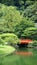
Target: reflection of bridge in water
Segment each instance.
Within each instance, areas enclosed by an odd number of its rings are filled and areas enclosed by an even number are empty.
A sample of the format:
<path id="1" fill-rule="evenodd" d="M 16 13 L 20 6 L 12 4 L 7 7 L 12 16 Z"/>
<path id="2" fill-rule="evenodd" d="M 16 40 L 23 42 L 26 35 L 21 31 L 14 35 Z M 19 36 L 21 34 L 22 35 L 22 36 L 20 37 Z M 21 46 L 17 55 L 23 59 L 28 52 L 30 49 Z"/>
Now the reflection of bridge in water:
<path id="1" fill-rule="evenodd" d="M 20 55 L 24 55 L 29 56 L 34 54 L 31 52 L 16 52 L 16 54 Z"/>

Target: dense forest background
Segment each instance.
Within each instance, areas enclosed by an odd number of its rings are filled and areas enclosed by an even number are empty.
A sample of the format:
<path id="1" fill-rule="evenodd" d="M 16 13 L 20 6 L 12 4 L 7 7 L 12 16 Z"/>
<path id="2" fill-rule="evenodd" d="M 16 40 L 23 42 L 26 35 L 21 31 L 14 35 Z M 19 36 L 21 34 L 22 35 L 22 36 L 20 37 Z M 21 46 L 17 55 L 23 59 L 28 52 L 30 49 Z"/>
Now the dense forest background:
<path id="1" fill-rule="evenodd" d="M 1 0 L 0 3 L 3 4 L 7 5 L 8 6 L 14 6 L 12 7 L 16 6 L 20 13 L 21 14 L 26 17 L 27 17 L 36 22 L 37 22 L 37 0 L 32 0 L 34 1 L 30 0 Z"/>
<path id="2" fill-rule="evenodd" d="M 25 38 L 37 39 L 37 0 L 32 0 L 34 1 L 30 0 L 0 0 L 0 34 L 3 33 L 13 33 L 16 34 L 20 39 L 23 35 Z"/>

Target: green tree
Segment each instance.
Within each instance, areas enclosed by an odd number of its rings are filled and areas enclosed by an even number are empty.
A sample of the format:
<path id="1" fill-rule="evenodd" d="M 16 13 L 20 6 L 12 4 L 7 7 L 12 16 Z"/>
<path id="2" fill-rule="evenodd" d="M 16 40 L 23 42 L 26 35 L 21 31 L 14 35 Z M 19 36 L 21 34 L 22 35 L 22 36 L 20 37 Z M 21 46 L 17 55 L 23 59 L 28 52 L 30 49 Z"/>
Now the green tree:
<path id="1" fill-rule="evenodd" d="M 28 19 L 33 20 L 35 22 L 37 22 L 37 1 L 35 0 L 33 1 L 28 2 L 30 1 L 26 1 L 27 6 L 28 5 L 26 8 L 25 10 L 24 8 L 23 15 L 26 17 L 28 17 Z"/>
<path id="2" fill-rule="evenodd" d="M 23 32 L 22 36 L 25 38 L 33 39 L 34 41 L 34 39 L 37 40 L 37 28 L 33 27 L 29 27 L 31 28 L 26 28 Z"/>
<path id="3" fill-rule="evenodd" d="M 11 6 L 9 6 L 9 7 L 2 4 L 0 4 L 0 15 L 1 13 L 0 20 L 0 32 L 14 32 L 14 29 L 17 24 L 19 24 L 22 19 L 22 18 L 19 11 L 18 10 L 17 11 L 15 7 Z"/>
<path id="4" fill-rule="evenodd" d="M 20 37 L 21 37 L 22 34 L 25 29 L 29 27 L 34 27 L 34 22 L 30 20 L 29 20 L 26 18 L 22 18 L 22 21 L 18 24 L 16 25 L 15 30 L 15 34 Z"/>
<path id="5" fill-rule="evenodd" d="M 34 25 L 33 21 L 27 19 L 29 18 L 26 17 L 22 17 L 24 16 L 20 15 L 20 12 L 18 10 L 17 11 L 15 7 L 11 6 L 8 7 L 8 6 L 2 4 L 0 5 L 1 9 L 0 7 L 0 12 L 2 15 L 0 17 L 0 33 L 3 32 L 9 33 L 8 32 L 14 33 L 19 36 L 21 36 L 22 33 L 25 28 L 29 27 L 33 27 Z M 2 6 L 1 7 L 1 5 L 2 5 Z"/>

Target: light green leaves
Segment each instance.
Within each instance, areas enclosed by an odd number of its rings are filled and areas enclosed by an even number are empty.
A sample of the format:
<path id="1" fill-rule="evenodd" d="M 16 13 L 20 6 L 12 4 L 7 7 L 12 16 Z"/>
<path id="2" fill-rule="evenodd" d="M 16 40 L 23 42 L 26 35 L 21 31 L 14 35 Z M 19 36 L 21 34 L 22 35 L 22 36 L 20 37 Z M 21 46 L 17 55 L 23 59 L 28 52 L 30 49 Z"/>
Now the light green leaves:
<path id="1" fill-rule="evenodd" d="M 7 33 L 5 34 L 1 34 L 0 36 L 2 40 L 8 43 L 13 44 L 18 44 L 19 43 L 19 39 L 18 38 L 15 34 Z M 4 42 L 4 44 L 5 44 L 5 43 Z"/>
<path id="2" fill-rule="evenodd" d="M 15 50 L 15 48 L 10 46 L 2 45 L 0 45 L 0 56 L 5 56 L 9 54 L 14 52 Z"/>

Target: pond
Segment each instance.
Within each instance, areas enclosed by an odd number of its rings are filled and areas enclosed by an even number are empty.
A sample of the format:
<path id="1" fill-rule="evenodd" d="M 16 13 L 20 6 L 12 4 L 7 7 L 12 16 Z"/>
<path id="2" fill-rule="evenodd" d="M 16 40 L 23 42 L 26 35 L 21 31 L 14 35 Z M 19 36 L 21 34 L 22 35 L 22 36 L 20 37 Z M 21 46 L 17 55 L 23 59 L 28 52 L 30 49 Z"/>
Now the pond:
<path id="1" fill-rule="evenodd" d="M 32 48 L 21 48 L 19 49 L 14 53 L 8 56 L 6 56 L 2 58 L 0 58 L 0 65 L 37 65 L 37 49 L 35 48 L 36 49 Z"/>

